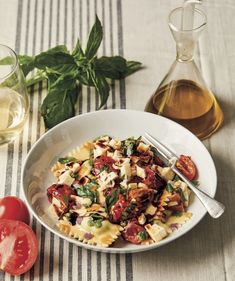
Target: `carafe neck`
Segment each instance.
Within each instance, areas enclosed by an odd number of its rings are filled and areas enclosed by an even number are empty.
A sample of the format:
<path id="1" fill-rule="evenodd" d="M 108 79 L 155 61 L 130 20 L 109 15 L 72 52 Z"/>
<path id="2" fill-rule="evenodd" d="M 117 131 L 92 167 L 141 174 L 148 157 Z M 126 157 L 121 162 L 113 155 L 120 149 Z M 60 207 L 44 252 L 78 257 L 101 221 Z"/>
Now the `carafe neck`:
<path id="1" fill-rule="evenodd" d="M 190 40 L 181 40 L 183 41 L 178 41 L 176 44 L 176 53 L 177 51 L 176 59 L 181 62 L 192 61 L 194 56 L 195 42 L 196 41 Z"/>

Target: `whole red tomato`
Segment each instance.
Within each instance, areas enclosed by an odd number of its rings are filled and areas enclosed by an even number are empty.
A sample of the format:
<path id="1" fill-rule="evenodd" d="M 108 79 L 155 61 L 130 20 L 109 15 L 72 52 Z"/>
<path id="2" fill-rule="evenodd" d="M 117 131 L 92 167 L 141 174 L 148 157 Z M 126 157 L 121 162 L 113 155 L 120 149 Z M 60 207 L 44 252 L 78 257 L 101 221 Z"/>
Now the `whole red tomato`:
<path id="1" fill-rule="evenodd" d="M 7 196 L 5 197 L 0 199 L 0 219 L 6 219 L 17 220 L 25 222 L 27 224 L 29 224 L 30 220 L 30 218 L 28 210 L 24 202 L 20 199 L 14 196 Z"/>

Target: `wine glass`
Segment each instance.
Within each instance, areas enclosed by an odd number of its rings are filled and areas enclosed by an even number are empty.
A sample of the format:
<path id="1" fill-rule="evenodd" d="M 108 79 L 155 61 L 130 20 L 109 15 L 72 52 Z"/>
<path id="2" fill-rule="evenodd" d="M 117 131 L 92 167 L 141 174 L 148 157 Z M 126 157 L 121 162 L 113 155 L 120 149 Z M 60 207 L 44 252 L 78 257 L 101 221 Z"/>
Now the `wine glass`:
<path id="1" fill-rule="evenodd" d="M 18 59 L 16 53 L 12 49 L 7 46 L 0 44 L 0 145 L 6 144 L 14 140 L 19 134 L 22 130 L 27 118 L 29 110 L 29 100 L 26 85 L 25 78 L 20 68 Z"/>

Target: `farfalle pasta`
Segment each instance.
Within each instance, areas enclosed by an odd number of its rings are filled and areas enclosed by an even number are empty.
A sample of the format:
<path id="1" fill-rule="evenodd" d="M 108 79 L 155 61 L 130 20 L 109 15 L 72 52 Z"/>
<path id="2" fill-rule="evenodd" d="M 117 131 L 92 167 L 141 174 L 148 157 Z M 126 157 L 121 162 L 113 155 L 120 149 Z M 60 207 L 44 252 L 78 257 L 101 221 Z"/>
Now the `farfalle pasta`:
<path id="1" fill-rule="evenodd" d="M 157 243 L 169 235 L 190 219 L 192 214 L 186 210 L 189 204 L 190 190 L 158 156 L 154 148 L 144 143 L 141 139 L 130 138 L 121 141 L 107 136 L 101 136 L 76 148 L 63 158 L 59 158 L 51 169 L 56 181 L 47 190 L 48 199 L 51 204 L 50 208 L 57 217 L 58 221 L 58 228 L 61 232 L 86 244 L 108 247 L 119 239 L 123 239 L 131 243 L 145 245 Z"/>

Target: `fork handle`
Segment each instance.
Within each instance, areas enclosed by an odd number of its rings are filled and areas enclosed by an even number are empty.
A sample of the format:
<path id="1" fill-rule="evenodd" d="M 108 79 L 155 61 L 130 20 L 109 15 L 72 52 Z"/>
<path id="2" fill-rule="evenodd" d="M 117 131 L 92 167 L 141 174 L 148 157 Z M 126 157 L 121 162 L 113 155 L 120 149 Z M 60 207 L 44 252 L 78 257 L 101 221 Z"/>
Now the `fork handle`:
<path id="1" fill-rule="evenodd" d="M 177 168 L 173 167 L 172 168 L 172 169 L 188 186 L 195 194 L 202 203 L 210 215 L 214 218 L 218 218 L 223 214 L 225 210 L 225 206 L 224 205 L 213 198 L 209 196 L 209 195 L 202 191 L 192 184 L 192 182 L 187 179 Z"/>

